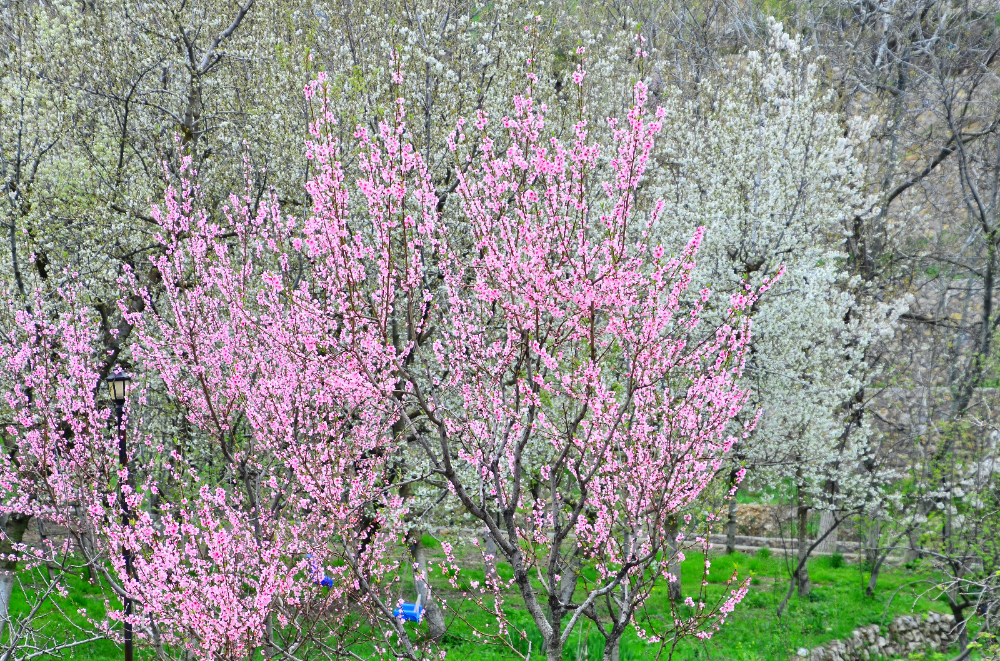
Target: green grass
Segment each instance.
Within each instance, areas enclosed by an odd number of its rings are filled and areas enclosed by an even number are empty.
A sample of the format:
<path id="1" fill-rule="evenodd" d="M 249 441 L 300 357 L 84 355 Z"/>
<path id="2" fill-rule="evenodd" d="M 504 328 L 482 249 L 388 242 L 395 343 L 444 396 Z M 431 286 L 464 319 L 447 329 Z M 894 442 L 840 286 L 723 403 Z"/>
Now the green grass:
<path id="1" fill-rule="evenodd" d="M 799 647 L 811 648 L 832 639 L 848 637 L 853 629 L 875 622 L 886 628 L 895 615 L 930 611 L 947 612 L 946 604 L 918 596 L 929 584 L 906 585 L 917 577 L 903 568 L 881 574 L 875 598 L 864 597 L 867 575 L 863 576 L 858 566 L 823 558 L 814 559 L 809 566 L 814 588 L 808 600 L 793 596 L 786 614 L 779 620 L 776 609 L 787 588 L 785 562 L 780 553 L 772 553 L 771 557 L 749 556 L 737 553 L 731 556 L 711 556 L 710 594 L 718 595 L 728 588 L 723 584 L 735 568 L 742 577 L 753 576 L 751 590 L 729 621 L 711 640 L 704 642 L 688 639 L 678 645 L 672 658 L 682 661 L 702 659 L 734 659 L 742 661 L 788 661 Z M 462 642 L 464 626 L 453 629 L 448 646 L 450 652 L 463 661 L 479 661 L 514 657 L 478 642 Z M 601 659 L 603 640 L 595 631 L 584 628 L 571 637 L 564 651 L 564 660 Z M 623 638 L 620 652 L 622 661 L 654 658 L 659 646 L 646 644 L 631 630 Z M 696 595 L 700 581 L 703 556 L 692 553 L 682 565 L 682 583 L 685 594 Z M 515 624 L 527 630 L 535 651 L 542 641 L 523 610 L 512 607 L 506 609 Z M 665 591 L 659 591 L 647 602 L 647 612 L 653 616 L 670 613 Z M 469 618 L 477 623 L 486 622 L 486 616 L 473 617 L 470 611 Z M 463 571 L 471 576 L 482 572 Z"/>
<path id="2" fill-rule="evenodd" d="M 37 640 L 54 639 L 61 642 L 74 637 L 73 626 L 92 628 L 87 623 L 87 617 L 99 623 L 105 616 L 105 598 L 96 587 L 74 575 L 66 574 L 62 580 L 67 596 L 47 601 L 38 609 L 38 616 L 33 621 L 34 629 L 33 634 Z M 121 660 L 121 651 L 113 642 L 102 640 L 69 650 L 63 656 L 83 661 Z M 30 607 L 23 591 L 18 588 L 11 594 L 10 611 L 15 622 L 18 616 L 27 613 Z M 39 570 L 22 573 L 21 580 L 30 583 L 34 579 L 40 579 Z M 68 626 L 63 612 L 71 622 Z"/>
<path id="3" fill-rule="evenodd" d="M 729 589 L 724 583 L 735 568 L 741 577 L 753 577 L 750 592 L 721 631 L 708 641 L 683 640 L 672 657 L 679 661 L 730 659 L 742 661 L 788 661 L 799 647 L 810 648 L 835 638 L 846 638 L 856 627 L 877 622 L 885 628 L 897 614 L 932 611 L 947 612 L 946 604 L 919 596 L 928 583 L 910 584 L 919 577 L 902 567 L 881 574 L 875 598 L 863 596 L 867 579 L 858 566 L 829 558 L 817 558 L 808 565 L 814 588 L 808 600 L 793 596 L 787 612 L 780 620 L 774 613 L 787 588 L 786 562 L 780 551 L 749 556 L 741 554 L 711 556 L 710 597 Z M 444 642 L 449 657 L 466 661 L 481 661 L 517 657 L 497 647 L 488 645 L 473 635 L 470 624 L 490 632 L 496 629 L 495 619 L 467 603 L 459 611 L 462 617 L 451 615 L 449 632 Z M 82 607 L 98 619 L 104 612 L 104 597 L 85 581 L 69 576 L 67 597 L 59 600 L 67 612 Z M 603 640 L 591 626 L 578 627 L 565 649 L 565 661 L 601 660 Z M 519 607 L 516 595 L 511 594 L 503 606 L 512 626 L 525 631 L 532 644 L 532 659 L 540 659 L 541 638 L 524 609 Z M 621 644 L 621 661 L 654 659 L 658 646 L 646 644 L 630 629 Z M 69 656 L 88 661 L 120 660 L 121 651 L 107 641 L 74 650 Z M 685 595 L 696 596 L 701 577 L 702 555 L 690 554 L 682 566 L 682 584 Z M 647 603 L 646 617 L 669 616 L 669 604 L 664 590 L 656 591 Z M 471 553 L 464 562 L 463 581 L 483 579 L 483 572 Z M 14 614 L 27 608 L 23 595 L 16 592 L 11 603 Z M 55 617 L 43 624 L 49 629 L 64 625 Z M 510 568 L 502 563 L 497 568 L 502 577 L 510 577 Z M 435 544 L 433 539 L 424 540 L 433 556 Z M 527 641 L 519 641 L 523 653 L 528 649 Z M 440 585 L 438 594 L 448 594 L 445 585 Z M 140 653 L 139 657 L 152 659 L 152 655 Z"/>

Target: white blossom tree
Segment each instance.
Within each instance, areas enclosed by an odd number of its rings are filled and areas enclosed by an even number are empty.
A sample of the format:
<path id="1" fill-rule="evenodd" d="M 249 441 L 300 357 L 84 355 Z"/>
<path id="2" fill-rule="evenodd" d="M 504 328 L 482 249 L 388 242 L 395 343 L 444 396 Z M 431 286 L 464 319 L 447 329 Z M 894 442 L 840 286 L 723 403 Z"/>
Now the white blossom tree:
<path id="1" fill-rule="evenodd" d="M 784 264 L 787 272 L 771 299 L 759 301 L 754 313 L 755 332 L 748 374 L 762 418 L 755 434 L 738 448 L 735 455 L 761 479 L 790 488 L 796 499 L 799 554 L 797 581 L 800 593 L 808 593 L 806 519 L 810 508 L 844 512 L 874 505 L 879 499 L 878 488 L 891 474 L 880 467 L 877 439 L 866 411 L 872 386 L 880 371 L 879 346 L 892 336 L 895 320 L 905 310 L 906 300 L 879 300 L 860 278 L 851 275 L 844 251 L 845 229 L 854 217 L 873 205 L 862 189 L 866 168 L 857 155 L 868 140 L 874 119 L 847 118 L 836 111 L 815 57 L 772 19 L 769 48 L 737 58 L 697 86 L 697 95 L 666 90 L 666 138 L 658 154 L 659 168 L 647 186 L 668 203 L 659 229 L 665 237 L 682 237 L 691 227 L 707 227 L 699 285 L 725 290 L 742 281 L 758 282 Z"/>

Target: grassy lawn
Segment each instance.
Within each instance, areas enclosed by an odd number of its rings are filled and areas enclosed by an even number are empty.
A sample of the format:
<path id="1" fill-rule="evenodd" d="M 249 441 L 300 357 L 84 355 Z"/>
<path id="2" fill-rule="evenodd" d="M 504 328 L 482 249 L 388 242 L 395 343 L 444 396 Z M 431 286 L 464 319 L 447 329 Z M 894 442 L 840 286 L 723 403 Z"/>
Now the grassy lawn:
<path id="1" fill-rule="evenodd" d="M 787 661 L 800 646 L 810 648 L 832 639 L 848 637 L 854 628 L 876 622 L 885 628 L 894 616 L 905 613 L 948 612 L 945 604 L 919 595 L 929 587 L 929 583 L 915 583 L 921 576 L 900 567 L 884 573 L 879 579 L 879 589 L 874 599 L 863 596 L 867 578 L 856 565 L 840 564 L 823 557 L 810 562 L 810 575 L 814 583 L 813 594 L 803 601 L 793 596 L 787 613 L 779 620 L 774 613 L 787 588 L 785 561 L 779 554 L 748 556 L 737 553 L 731 556 L 713 556 L 709 591 L 718 594 L 727 589 L 724 583 L 735 566 L 741 577 L 753 576 L 752 589 L 724 628 L 709 641 L 685 640 L 679 644 L 672 658 L 681 661 L 701 659 L 734 659 L 742 661 Z M 474 637 L 468 625 L 453 614 L 444 644 L 450 658 L 472 661 L 517 657 Z M 104 597 L 92 586 L 72 576 L 68 580 L 68 596 L 58 602 L 75 620 L 77 608 L 86 608 L 90 616 L 99 617 L 104 613 Z M 579 626 L 566 647 L 564 660 L 601 660 L 603 641 L 591 625 Z M 539 650 L 541 640 L 526 611 L 518 606 L 518 599 L 512 594 L 504 606 L 512 625 L 527 631 L 533 650 Z M 70 651 L 65 656 L 88 661 L 120 660 L 121 652 L 114 644 L 104 641 Z M 658 646 L 645 643 L 629 630 L 621 644 L 621 661 L 655 658 Z M 701 577 L 702 555 L 691 553 L 683 564 L 682 583 L 685 595 L 696 596 Z M 474 626 L 495 629 L 494 618 L 468 605 L 460 613 Z M 647 616 L 670 615 L 665 590 L 657 591 L 647 603 Z M 483 579 L 482 567 L 475 567 L 470 556 L 462 573 L 463 582 Z M 22 594 L 15 593 L 11 607 L 15 613 L 27 607 Z M 951 653 L 923 656 L 923 661 L 950 658 Z M 66 627 L 63 620 L 52 619 L 45 626 Z M 498 569 L 502 576 L 510 572 L 502 563 Z M 448 594 L 444 584 L 437 594 Z M 535 651 L 531 659 L 544 658 Z M 153 658 L 140 652 L 139 657 Z"/>
<path id="2" fill-rule="evenodd" d="M 72 628 L 86 625 L 86 616 L 98 622 L 106 616 L 105 597 L 97 587 L 74 575 L 66 574 L 63 579 L 66 596 L 47 601 L 39 610 L 40 616 L 34 620 L 35 631 L 30 634 L 42 645 L 45 640 L 62 642 L 68 640 L 88 637 L 83 630 Z M 107 640 L 100 640 L 67 650 L 61 656 L 84 661 L 122 660 L 122 653 L 119 647 Z M 10 609 L 13 621 L 28 611 L 29 607 L 22 590 L 16 587 L 11 596 Z M 22 581 L 29 582 L 32 577 L 39 578 L 41 570 L 36 568 L 32 574 L 22 574 Z"/>
<path id="3" fill-rule="evenodd" d="M 752 576 L 753 582 L 749 593 L 720 632 L 708 641 L 684 640 L 675 649 L 673 659 L 683 661 L 702 659 L 734 659 L 742 661 L 788 661 L 799 647 L 811 648 L 832 639 L 846 637 L 858 626 L 877 623 L 885 628 L 895 616 L 906 613 L 948 612 L 947 605 L 919 595 L 929 587 L 928 583 L 911 584 L 920 577 L 902 568 L 881 574 L 875 598 L 864 597 L 867 574 L 863 576 L 858 565 L 835 566 L 830 558 L 816 558 L 809 566 L 814 588 L 808 599 L 791 598 L 788 610 L 780 620 L 775 611 L 787 589 L 787 573 L 784 558 L 737 555 L 711 556 L 710 595 L 729 589 L 722 585 L 736 567 L 741 577 Z M 456 658 L 469 661 L 514 657 L 475 640 L 461 640 L 468 630 L 460 625 L 451 630 L 447 646 Z M 564 652 L 565 660 L 602 659 L 603 640 L 595 630 L 582 627 L 572 636 Z M 627 631 L 620 649 L 621 661 L 655 658 L 659 646 L 646 644 L 632 631 Z M 698 595 L 703 556 L 690 553 L 682 568 L 682 584 L 685 595 Z M 527 630 L 535 650 L 542 641 L 525 611 L 511 606 L 507 610 L 515 624 Z M 647 611 L 652 617 L 670 612 L 665 590 L 658 590 L 647 603 Z M 474 580 L 482 580 L 482 571 L 466 570 L 462 573 Z M 488 616 L 469 613 L 469 620 L 486 622 Z M 937 654 L 938 658 L 952 658 L 950 654 Z M 682 606 L 682 614 L 690 610 Z"/>

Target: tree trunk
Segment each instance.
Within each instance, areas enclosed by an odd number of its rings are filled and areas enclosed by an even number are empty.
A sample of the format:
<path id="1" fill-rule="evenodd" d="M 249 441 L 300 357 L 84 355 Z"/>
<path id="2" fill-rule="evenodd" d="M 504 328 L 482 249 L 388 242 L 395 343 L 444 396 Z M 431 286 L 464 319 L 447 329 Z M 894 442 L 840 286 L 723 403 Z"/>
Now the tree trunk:
<path id="1" fill-rule="evenodd" d="M 798 548 L 795 569 L 792 576 L 785 596 L 779 604 L 776 613 L 780 619 L 793 593 L 797 590 L 800 597 L 807 597 L 811 590 L 811 583 L 809 577 L 807 563 L 809 552 L 809 543 L 807 537 L 808 507 L 802 494 L 802 487 L 801 482 L 797 489 L 797 539 Z M 798 470 L 797 477 L 801 478 L 801 469 Z"/>
<path id="2" fill-rule="evenodd" d="M 10 621 L 9 608 L 17 567 L 16 555 L 13 546 L 21 543 L 25 532 L 32 517 L 15 513 L 5 517 L 2 528 L 2 539 L 0 539 L 0 557 L 4 558 L 0 563 L 0 641 L 2 641 L 6 628 Z"/>
<path id="3" fill-rule="evenodd" d="M 679 532 L 678 520 L 676 515 L 670 515 L 667 519 L 667 535 L 669 543 L 668 552 L 670 556 L 668 563 L 668 573 L 674 576 L 676 580 L 670 581 L 668 585 L 668 597 L 671 602 L 678 603 L 683 600 L 681 581 L 681 564 L 677 560 L 677 554 L 679 549 L 679 545 L 676 539 Z"/>
<path id="4" fill-rule="evenodd" d="M 904 564 L 910 564 L 920 559 L 921 555 L 920 532 L 915 525 L 907 534 L 909 544 L 906 551 L 904 559 Z"/>
<path id="5" fill-rule="evenodd" d="M 3 647 L 9 647 L 3 640 L 7 627 L 10 623 L 9 610 L 9 605 L 15 580 L 15 572 L 3 569 L 0 573 L 0 643 L 3 643 Z"/>
<path id="6" fill-rule="evenodd" d="M 619 661 L 620 655 L 620 637 L 605 646 L 603 657 L 603 661 Z"/>
<path id="7" fill-rule="evenodd" d="M 797 511 L 798 519 L 798 563 L 799 569 L 797 573 L 797 589 L 799 597 L 806 597 L 810 594 L 811 586 L 806 562 L 809 544 L 807 537 L 807 528 L 809 507 L 805 503 L 801 493 L 801 486 L 799 490 Z"/>
<path id="8" fill-rule="evenodd" d="M 496 542 L 488 528 L 484 529 L 484 547 L 485 551 L 484 564 L 484 571 L 486 583 L 491 589 L 498 584 L 498 576 L 496 570 L 496 560 L 498 549 Z"/>
<path id="9" fill-rule="evenodd" d="M 877 587 L 877 581 L 881 567 L 889 552 L 885 551 L 871 566 L 871 572 L 866 590 L 866 596 L 873 597 Z"/>
<path id="10" fill-rule="evenodd" d="M 38 518 L 37 521 L 39 535 L 43 548 L 47 548 L 48 537 L 45 530 L 43 519 Z M 46 573 L 50 582 L 54 580 L 53 571 L 52 567 L 49 564 L 47 560 L 45 564 Z"/>
<path id="11" fill-rule="evenodd" d="M 86 529 L 81 529 L 78 539 L 78 543 L 79 547 L 78 551 L 87 563 L 84 569 L 86 579 L 89 584 L 96 584 L 96 576 L 90 561 L 93 555 L 90 551 L 88 541 Z M 79 521 L 85 521 L 79 506 L 74 506 L 74 513 Z"/>
<path id="12" fill-rule="evenodd" d="M 551 641 L 546 646 L 546 657 L 547 661 L 563 661 L 562 648 L 559 639 L 559 634 L 554 631 Z"/>
<path id="13" fill-rule="evenodd" d="M 412 530 L 409 536 L 409 548 L 413 561 L 417 566 L 414 579 L 416 590 L 420 598 L 420 602 L 425 610 L 425 618 L 429 627 L 429 637 L 435 641 L 439 641 L 446 632 L 446 623 L 443 613 L 433 597 L 429 588 L 426 551 L 422 543 L 422 533 L 418 530 Z"/>
<path id="14" fill-rule="evenodd" d="M 733 554 L 736 550 L 736 534 L 737 526 L 736 522 L 737 504 L 736 496 L 737 490 L 730 499 L 728 505 L 728 516 L 726 536 L 726 554 Z M 735 481 L 735 470 L 730 480 L 731 484 Z"/>
<path id="15" fill-rule="evenodd" d="M 965 607 L 960 605 L 957 600 L 960 598 L 957 589 L 953 588 L 949 590 L 947 595 L 950 609 L 955 619 L 955 625 L 958 631 L 958 640 L 959 648 L 961 653 L 965 653 L 968 647 L 968 632 L 964 616 Z"/>
<path id="16" fill-rule="evenodd" d="M 620 586 L 619 590 L 611 595 L 619 610 L 615 613 L 609 600 L 608 607 L 608 612 L 611 617 L 610 627 L 604 632 L 605 642 L 603 653 L 603 661 L 618 661 L 620 654 L 620 642 L 631 616 L 632 611 L 630 607 L 632 596 L 629 583 L 626 581 Z M 676 527 L 676 517 L 670 517 L 667 522 L 673 520 L 672 526 Z"/>
<path id="17" fill-rule="evenodd" d="M 581 567 L 581 560 L 579 556 L 579 547 L 576 547 L 563 566 L 560 570 L 559 595 L 559 600 L 564 604 L 568 604 L 572 603 L 574 594 L 578 583 L 579 574 Z"/>
<path id="18" fill-rule="evenodd" d="M 933 506 L 932 502 L 928 499 L 921 499 L 916 504 L 914 508 L 914 518 L 907 532 L 908 544 L 904 559 L 904 564 L 908 564 L 918 561 L 923 555 L 922 551 L 921 532 L 925 528 L 914 523 L 927 516 Z"/>
<path id="19" fill-rule="evenodd" d="M 871 523 L 865 537 L 865 561 L 870 571 L 873 570 L 879 560 L 881 536 L 881 521 L 875 518 Z"/>
<path id="20" fill-rule="evenodd" d="M 838 529 L 831 530 L 835 523 L 835 513 L 826 509 L 821 512 L 819 527 L 819 535 L 821 538 L 825 532 L 830 531 L 817 548 L 815 553 L 829 555 L 836 553 L 838 533 Z"/>

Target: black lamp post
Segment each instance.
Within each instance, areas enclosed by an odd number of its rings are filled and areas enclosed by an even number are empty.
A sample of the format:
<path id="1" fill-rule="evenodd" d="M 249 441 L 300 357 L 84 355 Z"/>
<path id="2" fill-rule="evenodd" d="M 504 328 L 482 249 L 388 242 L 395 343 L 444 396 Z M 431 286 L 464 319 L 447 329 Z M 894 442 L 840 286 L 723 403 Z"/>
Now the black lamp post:
<path id="1" fill-rule="evenodd" d="M 126 435 L 123 423 L 124 408 L 131 384 L 131 376 L 120 372 L 107 377 L 107 381 L 111 397 L 115 403 L 119 457 L 120 465 L 127 469 Z M 133 610 L 133 603 L 129 597 L 125 596 L 123 600 L 125 620 L 124 625 L 124 641 L 125 661 L 133 661 L 133 630 L 130 620 Z M 122 526 L 128 526 L 129 520 L 128 506 L 125 500 L 121 482 L 119 482 L 119 495 L 122 511 Z M 123 545 L 123 552 L 127 576 L 132 576 L 132 559 L 131 552 Z"/>

